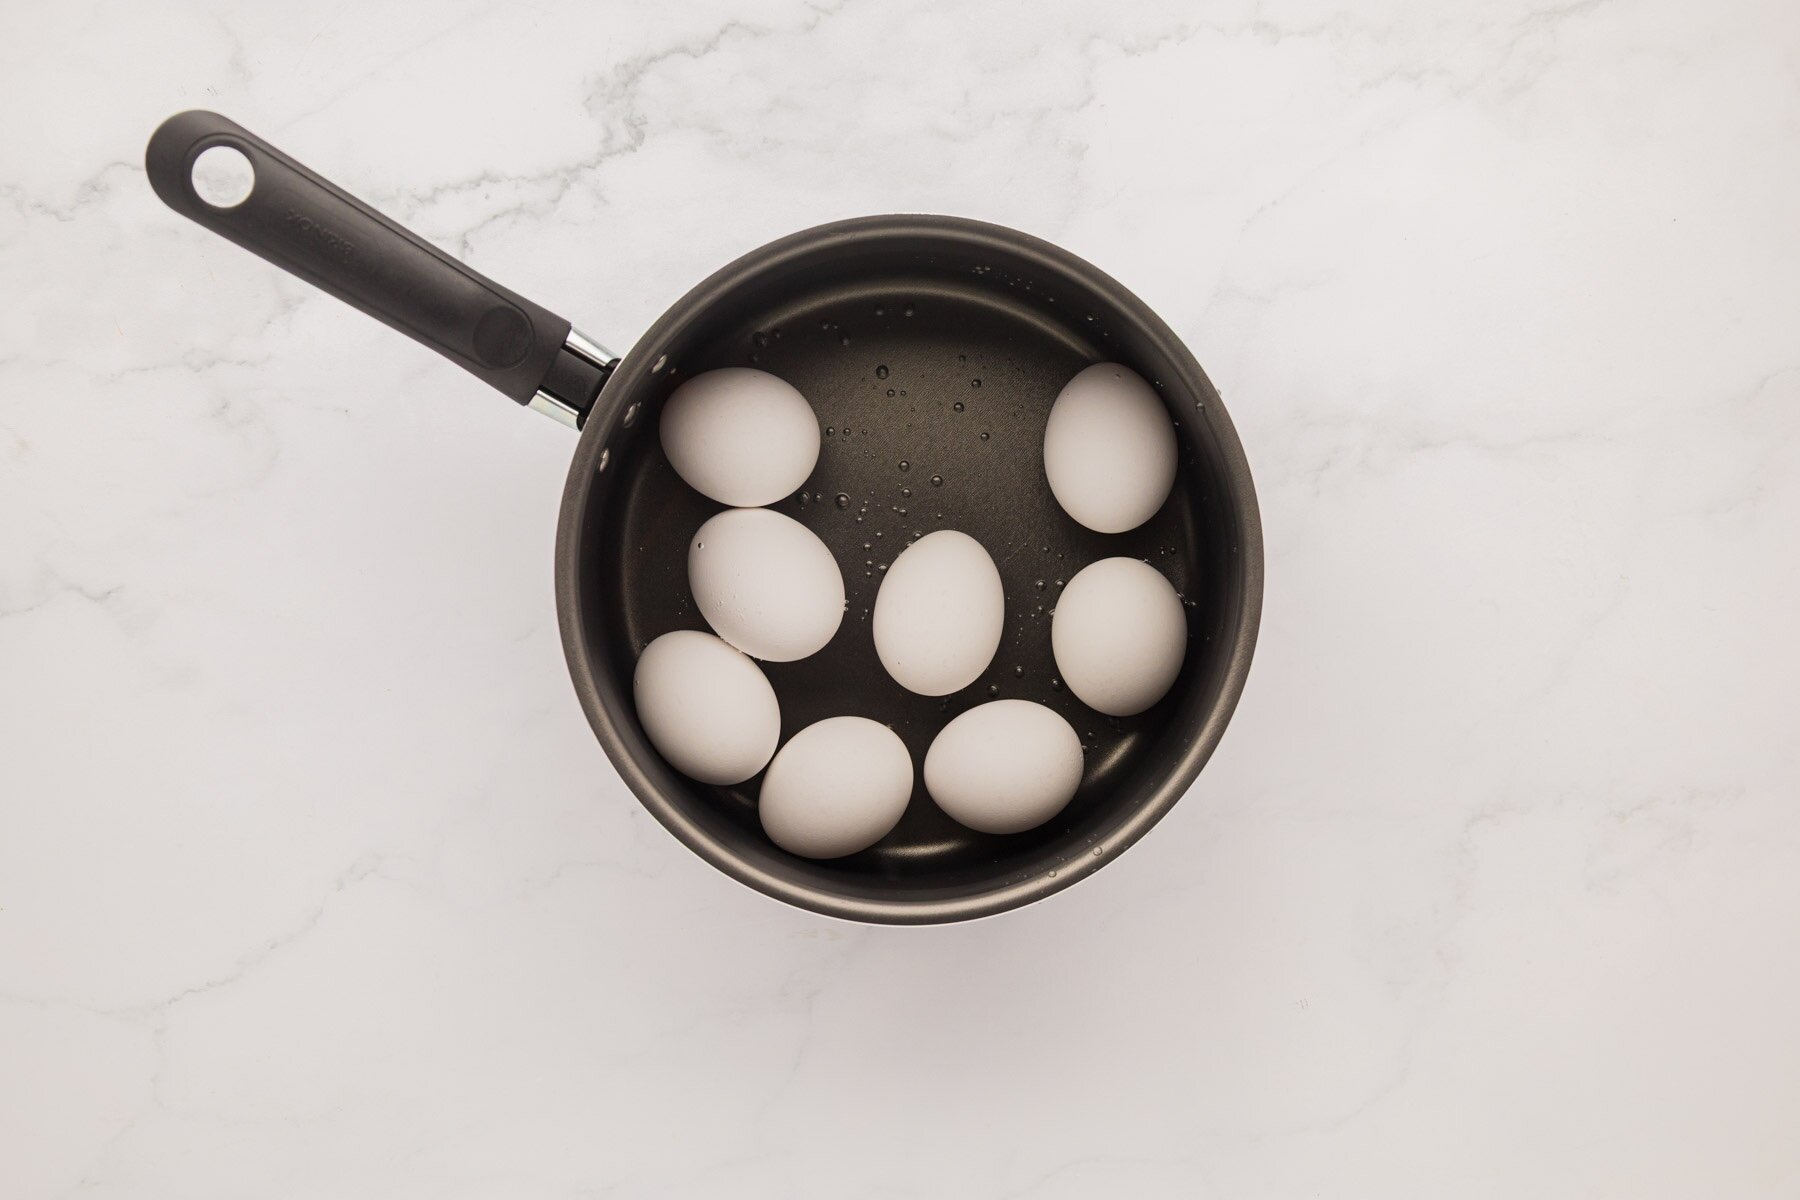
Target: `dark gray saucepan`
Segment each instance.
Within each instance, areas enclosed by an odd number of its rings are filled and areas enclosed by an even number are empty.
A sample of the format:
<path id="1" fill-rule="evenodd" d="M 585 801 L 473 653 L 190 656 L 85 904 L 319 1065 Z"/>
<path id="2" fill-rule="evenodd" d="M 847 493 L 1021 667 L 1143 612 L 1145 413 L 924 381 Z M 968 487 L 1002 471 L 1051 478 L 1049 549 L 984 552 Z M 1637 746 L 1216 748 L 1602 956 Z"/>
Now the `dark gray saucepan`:
<path id="1" fill-rule="evenodd" d="M 146 152 L 150 184 L 171 208 L 426 344 L 511 397 L 581 429 L 560 512 L 555 577 L 561 630 L 575 689 L 599 740 L 630 789 L 675 836 L 714 866 L 768 895 L 817 912 L 870 923 L 925 924 L 981 917 L 1027 904 L 1081 879 L 1118 856 L 1176 803 L 1216 747 L 1243 688 L 1258 628 L 1263 580 L 1261 532 L 1250 470 L 1219 396 L 1188 350 L 1142 302 L 1101 271 L 1057 247 L 1007 228 L 950 217 L 897 215 L 843 221 L 799 232 L 744 255 L 692 289 L 617 360 L 561 318 L 476 274 L 225 118 L 200 111 L 177 114 L 156 131 Z M 994 695 L 1040 701 L 1064 715 L 1084 738 L 1087 768 L 1078 797 L 1053 822 L 1006 838 L 975 833 L 950 821 L 918 786 L 902 823 L 876 847 L 834 862 L 791 857 L 766 840 L 756 816 L 756 781 L 719 789 L 678 776 L 649 745 L 634 719 L 631 684 L 637 655 L 651 639 L 677 628 L 705 629 L 688 592 L 684 556 L 692 531 L 719 506 L 683 485 L 661 452 L 656 429 L 662 400 L 684 378 L 723 365 L 758 365 L 797 386 L 831 433 L 805 489 L 776 506 L 819 534 L 843 568 L 850 610 L 828 648 L 801 662 L 764 664 L 782 706 L 782 739 L 824 717 L 856 713 L 891 725 L 919 761 L 946 720 Z M 1066 517 L 1048 490 L 1040 454 L 1048 408 L 1064 382 L 1094 361 L 1120 361 L 1155 383 L 1176 423 L 1182 461 L 1173 496 L 1151 522 L 1125 535 L 1096 535 Z M 944 700 L 913 695 L 886 676 L 874 650 L 867 617 L 885 566 L 914 535 L 950 527 L 975 536 L 999 564 L 1009 603 L 1002 645 L 986 677 Z M 1141 716 L 1113 721 L 1086 708 L 1057 681 L 1048 619 L 1061 583 L 1088 562 L 1115 555 L 1141 556 L 1166 574 L 1188 602 L 1191 640 L 1184 670 L 1168 696 Z M 216 145 L 241 151 L 255 171 L 249 196 L 230 208 L 209 205 L 193 186 L 194 160 Z"/>

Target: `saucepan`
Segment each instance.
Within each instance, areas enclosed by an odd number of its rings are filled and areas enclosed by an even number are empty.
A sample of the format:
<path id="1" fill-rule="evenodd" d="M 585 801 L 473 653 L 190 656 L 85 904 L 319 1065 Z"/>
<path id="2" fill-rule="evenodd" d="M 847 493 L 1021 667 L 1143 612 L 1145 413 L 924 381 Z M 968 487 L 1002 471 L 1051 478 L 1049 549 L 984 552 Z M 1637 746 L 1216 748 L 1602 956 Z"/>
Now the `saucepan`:
<path id="1" fill-rule="evenodd" d="M 576 695 L 617 774 L 673 836 L 716 868 L 771 897 L 823 914 L 869 923 L 932 924 L 987 916 L 1045 898 L 1109 864 L 1175 806 L 1218 745 L 1245 683 L 1260 617 L 1264 562 L 1256 498 L 1246 457 L 1219 395 L 1181 340 L 1137 297 L 1092 265 L 1046 241 L 993 224 L 939 215 L 876 215 L 809 228 L 751 251 L 696 285 L 617 358 L 562 317 L 483 277 L 221 115 L 195 110 L 168 119 L 149 140 L 147 170 L 154 191 L 174 210 L 426 345 L 513 400 L 579 430 L 560 510 L 554 566 L 559 626 Z M 848 610 L 830 646 L 802 661 L 764 664 L 780 703 L 782 739 L 824 718 L 853 712 L 889 725 L 918 762 L 947 719 L 995 696 L 1039 701 L 1065 716 L 1084 740 L 1084 771 L 1078 794 L 1056 818 L 1032 830 L 999 837 L 953 823 L 918 787 L 897 828 L 873 847 L 840 859 L 812 860 L 785 853 L 762 833 L 754 780 L 732 787 L 703 786 L 677 773 L 649 743 L 633 712 L 633 667 L 646 644 L 671 630 L 706 628 L 687 589 L 687 540 L 720 507 L 683 484 L 658 444 L 659 406 L 684 379 L 723 366 L 756 366 L 795 385 L 830 431 L 806 486 L 775 506 L 819 535 L 843 569 Z M 1126 534 L 1096 534 L 1065 516 L 1047 484 L 1042 453 L 1047 414 L 1062 385 L 1088 364 L 1123 363 L 1154 384 L 1175 425 L 1180 457 L 1173 493 L 1154 518 Z M 1000 650 L 982 680 L 949 697 L 916 696 L 885 675 L 867 620 L 886 560 L 918 533 L 959 529 L 987 547 L 1001 574 L 1008 603 Z M 1137 716 L 1109 719 L 1082 705 L 1058 679 L 1049 636 L 1056 591 L 1082 564 L 1113 556 L 1141 557 L 1163 572 L 1186 600 L 1191 643 L 1179 678 L 1161 701 Z M 219 197 L 196 188 L 196 162 L 220 146 L 248 160 L 247 194 Z"/>

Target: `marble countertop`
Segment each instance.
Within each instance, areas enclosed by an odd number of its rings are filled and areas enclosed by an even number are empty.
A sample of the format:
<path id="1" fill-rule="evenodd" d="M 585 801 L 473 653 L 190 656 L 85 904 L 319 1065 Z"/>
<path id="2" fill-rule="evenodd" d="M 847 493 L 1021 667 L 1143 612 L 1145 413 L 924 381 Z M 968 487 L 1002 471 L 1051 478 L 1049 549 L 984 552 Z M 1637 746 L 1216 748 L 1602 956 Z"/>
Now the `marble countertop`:
<path id="1" fill-rule="evenodd" d="M 1800 469 L 1800 19 L 1783 3 L 1216 4 L 470 4 L 30 3 L 8 8 L 0 64 L 0 788 L 0 1192 L 11 1198 L 966 1197 L 1790 1197 L 1800 1192 Z M 697 278 L 764 240 L 832 217 L 942 210 L 1006 223 L 1062 243 L 1136 289 L 1189 342 L 1227 399 L 1257 475 L 1269 554 L 1263 639 L 1238 716 L 1192 793 L 1142 844 L 1083 885 L 1005 918 L 942 929 L 856 928 L 785 908 L 725 879 L 678 846 L 618 783 L 572 697 L 555 628 L 551 540 L 571 435 L 164 209 L 142 177 L 142 144 L 162 117 L 189 106 L 222 110 L 506 283 L 623 347 Z"/>

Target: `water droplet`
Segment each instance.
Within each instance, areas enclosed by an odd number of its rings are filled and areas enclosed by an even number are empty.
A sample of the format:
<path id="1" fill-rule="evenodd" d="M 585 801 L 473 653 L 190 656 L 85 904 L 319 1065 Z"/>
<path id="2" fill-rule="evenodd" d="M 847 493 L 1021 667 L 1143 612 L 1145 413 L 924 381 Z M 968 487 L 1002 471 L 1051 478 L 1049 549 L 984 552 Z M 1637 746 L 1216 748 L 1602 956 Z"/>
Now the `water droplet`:
<path id="1" fill-rule="evenodd" d="M 881 572 L 886 572 L 888 565 L 887 563 L 878 563 L 876 569 Z"/>
<path id="2" fill-rule="evenodd" d="M 965 411 L 965 403 L 958 401 L 953 404 L 953 411 L 960 413 Z"/>
<path id="3" fill-rule="evenodd" d="M 1046 586 L 1046 581 L 1043 579 L 1039 579 L 1035 581 L 1035 586 L 1037 590 L 1044 590 Z"/>
<path id="4" fill-rule="evenodd" d="M 1092 852 L 1093 856 L 1098 857 L 1103 856 L 1103 848 L 1099 847 L 1095 847 Z"/>
<path id="5" fill-rule="evenodd" d="M 982 386 L 980 378 L 973 378 L 970 385 L 973 388 L 978 389 Z"/>
<path id="6" fill-rule="evenodd" d="M 990 439 L 990 434 L 986 431 L 980 432 L 980 440 L 987 441 Z"/>
<path id="7" fill-rule="evenodd" d="M 635 402 L 628 407 L 623 415 L 621 423 L 623 427 L 629 428 L 636 422 L 641 410 L 641 404 Z"/>
<path id="8" fill-rule="evenodd" d="M 884 316 L 885 314 L 885 308 L 881 306 L 876 306 L 873 311 L 877 317 Z"/>
<path id="9" fill-rule="evenodd" d="M 595 468 L 597 473 L 605 470 L 609 462 L 610 456 L 610 452 L 609 448 L 602 448 L 599 455 Z"/>
<path id="10" fill-rule="evenodd" d="M 826 436 L 833 436 L 835 433 L 835 427 L 827 426 L 824 431 Z"/>
<path id="11" fill-rule="evenodd" d="M 1059 589 L 1065 586 L 1065 581 L 1060 578 L 1054 579 L 1054 586 Z"/>
<path id="12" fill-rule="evenodd" d="M 958 354 L 958 362 L 966 362 L 966 354 Z"/>
<path id="13" fill-rule="evenodd" d="M 930 477 L 930 484 L 935 487 L 941 487 L 944 481 L 942 475 L 934 475 Z"/>
<path id="14" fill-rule="evenodd" d="M 848 509 L 850 502 L 850 497 L 845 493 L 839 493 L 835 499 L 836 506 L 840 509 Z"/>
<path id="15" fill-rule="evenodd" d="M 704 549 L 704 542 L 696 542 L 696 549 Z"/>
<path id="16" fill-rule="evenodd" d="M 910 468 L 910 464 L 908 460 L 900 460 L 898 464 L 899 471 L 908 471 Z"/>
<path id="17" fill-rule="evenodd" d="M 887 378 L 889 374 L 889 368 L 885 365 L 878 365 L 875 370 L 875 374 L 878 379 L 883 379 Z"/>
<path id="18" fill-rule="evenodd" d="M 769 336 L 760 330 L 752 334 L 752 339 L 753 344 L 760 348 L 765 347 L 769 344 Z"/>
<path id="19" fill-rule="evenodd" d="M 802 491 L 799 495 L 799 503 L 801 507 L 806 507 L 810 500 L 810 493 L 806 491 Z"/>
<path id="20" fill-rule="evenodd" d="M 987 694 L 991 697 L 997 696 L 999 691 L 998 684 L 990 684 L 987 689 Z"/>
<path id="21" fill-rule="evenodd" d="M 887 397 L 891 398 L 895 397 L 896 393 L 895 389 L 889 387 L 886 392 Z"/>
<path id="22" fill-rule="evenodd" d="M 1054 878 L 1057 876 L 1057 872 L 1054 869 L 1048 872 L 1048 878 Z"/>
<path id="23" fill-rule="evenodd" d="M 902 315 L 909 318 L 915 315 L 915 309 L 913 305 L 909 303 L 903 306 Z"/>
<path id="24" fill-rule="evenodd" d="M 1062 690 L 1063 685 L 1061 680 L 1053 677 L 1050 682 L 1050 685 L 1053 691 L 1058 691 Z"/>
<path id="25" fill-rule="evenodd" d="M 1015 665 L 1014 671 L 1015 677 L 1022 678 L 1024 675 L 1024 669 L 1022 665 Z"/>
<path id="26" fill-rule="evenodd" d="M 910 488 L 901 488 L 901 495 L 909 499 L 912 493 Z"/>
<path id="27" fill-rule="evenodd" d="M 846 347 L 850 346 L 850 338 L 846 335 L 842 335 L 839 340 L 841 346 Z"/>

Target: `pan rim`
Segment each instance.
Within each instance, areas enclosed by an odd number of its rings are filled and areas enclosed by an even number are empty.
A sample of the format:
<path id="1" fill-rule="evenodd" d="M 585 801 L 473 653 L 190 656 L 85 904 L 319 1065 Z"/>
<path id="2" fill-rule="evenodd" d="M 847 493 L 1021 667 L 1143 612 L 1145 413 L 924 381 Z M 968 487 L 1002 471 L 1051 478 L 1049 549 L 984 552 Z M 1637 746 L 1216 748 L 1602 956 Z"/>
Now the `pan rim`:
<path id="1" fill-rule="evenodd" d="M 1052 243 L 1003 226 L 954 216 L 896 213 L 831 222 L 787 235 L 739 257 L 693 287 L 650 326 L 613 370 L 575 449 L 559 512 L 555 557 L 555 593 L 562 640 L 572 682 L 590 725 L 620 777 L 647 810 L 687 848 L 730 877 L 772 898 L 814 913 L 861 923 L 899 925 L 943 924 L 986 917 L 1044 899 L 1093 874 L 1143 837 L 1186 793 L 1215 750 L 1240 700 L 1255 649 L 1263 600 L 1264 554 L 1260 515 L 1248 461 L 1230 416 L 1198 361 L 1162 319 L 1132 292 L 1097 267 Z M 582 616 L 580 554 L 592 489 L 604 478 L 599 468 L 611 419 L 655 374 L 654 348 L 743 281 L 792 259 L 871 239 L 925 237 L 1038 261 L 1050 273 L 1076 277 L 1147 331 L 1196 392 L 1206 396 L 1221 480 L 1233 499 L 1242 599 L 1217 693 L 1190 741 L 1150 795 L 1116 826 L 1104 857 L 1071 864 L 1067 870 L 998 882 L 993 887 L 948 899 L 865 898 L 843 895 L 785 878 L 745 862 L 692 821 L 650 781 L 619 739 L 618 723 L 632 717 L 608 704 L 594 672 Z"/>

